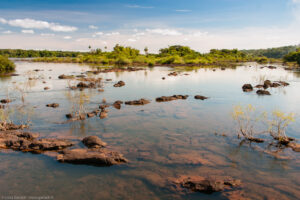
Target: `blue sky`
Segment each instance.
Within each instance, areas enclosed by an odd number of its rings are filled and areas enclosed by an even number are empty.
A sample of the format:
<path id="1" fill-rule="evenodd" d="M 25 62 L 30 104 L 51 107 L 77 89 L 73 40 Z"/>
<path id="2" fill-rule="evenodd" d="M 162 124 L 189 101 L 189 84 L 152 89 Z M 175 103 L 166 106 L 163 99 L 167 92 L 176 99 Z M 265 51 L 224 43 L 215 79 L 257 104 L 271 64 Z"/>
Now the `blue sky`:
<path id="1" fill-rule="evenodd" d="M 52 49 L 73 50 L 87 50 L 87 46 L 91 45 L 95 48 L 102 48 L 106 46 L 110 49 L 117 43 L 143 49 L 146 45 L 153 53 L 162 47 L 174 44 L 188 45 L 197 50 L 205 52 L 212 48 L 237 48 L 241 49 L 252 48 L 262 48 L 300 43 L 300 0 L 166 0 L 63 0 L 1 0 L 0 17 L 0 48 Z"/>

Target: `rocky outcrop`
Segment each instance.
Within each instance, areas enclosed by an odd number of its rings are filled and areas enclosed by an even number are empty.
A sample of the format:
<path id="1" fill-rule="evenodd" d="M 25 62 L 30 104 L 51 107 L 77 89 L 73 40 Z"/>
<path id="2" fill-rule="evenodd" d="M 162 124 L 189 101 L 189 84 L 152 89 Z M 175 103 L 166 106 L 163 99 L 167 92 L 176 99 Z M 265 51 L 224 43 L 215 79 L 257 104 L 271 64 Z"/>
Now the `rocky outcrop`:
<path id="1" fill-rule="evenodd" d="M 123 104 L 123 101 L 117 100 L 119 101 L 115 101 L 113 105 L 115 107 L 113 108 L 120 109 L 121 109 L 121 105 Z"/>
<path id="2" fill-rule="evenodd" d="M 82 141 L 83 144 L 89 148 L 101 148 L 106 146 L 107 144 L 100 139 L 99 137 L 95 136 L 87 136 L 89 137 L 85 137 Z"/>
<path id="3" fill-rule="evenodd" d="M 107 151 L 109 150 L 103 149 L 70 149 L 72 150 L 67 149 L 69 150 L 64 150 L 57 156 L 57 160 L 60 162 L 66 163 L 77 164 L 81 164 L 99 166 L 108 166 L 122 164 L 127 163 L 128 161 L 123 155 L 117 152 Z"/>
<path id="4" fill-rule="evenodd" d="M 55 108 L 59 107 L 59 104 L 57 103 L 53 103 L 51 104 L 47 104 L 46 107 L 50 107 Z"/>
<path id="5" fill-rule="evenodd" d="M 238 187 L 242 184 L 240 180 L 235 180 L 230 177 L 220 178 L 217 177 L 213 178 L 208 178 L 200 176 L 180 176 L 180 177 L 174 180 L 173 179 L 173 183 L 182 187 L 186 189 L 191 192 L 198 192 L 202 193 L 211 194 L 215 192 L 219 192 L 231 190 L 236 187 Z"/>
<path id="6" fill-rule="evenodd" d="M 7 99 L 1 99 L 0 102 L 3 104 L 7 104 L 11 102 L 13 100 Z"/>
<path id="7" fill-rule="evenodd" d="M 79 82 L 76 87 L 80 89 L 89 88 L 96 88 L 96 84 L 92 82 L 88 83 L 83 82 Z"/>
<path id="8" fill-rule="evenodd" d="M 51 138 L 47 138 L 37 139 L 38 135 L 38 134 L 31 133 L 27 132 L 11 131 L 7 131 L 3 132 L 0 132 L 0 139 L 1 147 L 4 148 L 12 149 L 18 151 L 29 152 L 40 153 L 44 151 L 54 151 L 61 150 L 68 147 L 72 146 L 74 143 L 66 140 Z"/>
<path id="9" fill-rule="evenodd" d="M 156 98 L 156 101 L 159 102 L 164 102 L 171 101 L 175 100 L 184 99 L 184 100 L 188 98 L 188 95 L 175 95 L 171 96 L 164 96 Z"/>
<path id="10" fill-rule="evenodd" d="M 72 79 L 75 77 L 72 75 L 65 75 L 63 74 L 57 77 L 60 79 Z"/>
<path id="11" fill-rule="evenodd" d="M 125 102 L 126 105 L 145 105 L 150 103 L 150 101 L 142 98 L 143 99 L 138 100 L 128 101 Z"/>
<path id="12" fill-rule="evenodd" d="M 176 72 L 172 72 L 167 75 L 169 76 L 177 76 L 179 74 Z"/>
<path id="13" fill-rule="evenodd" d="M 242 86 L 242 90 L 245 92 L 249 92 L 253 91 L 253 86 L 250 84 L 245 84 Z"/>
<path id="14" fill-rule="evenodd" d="M 201 95 L 196 95 L 194 98 L 198 100 L 205 100 L 209 98 Z"/>
<path id="15" fill-rule="evenodd" d="M 18 125 L 11 123 L 4 122 L 0 122 L 0 131 L 15 130 L 21 130 L 29 127 L 27 126 L 29 125 L 23 125 L 25 124 Z"/>
<path id="16" fill-rule="evenodd" d="M 256 94 L 257 93 L 259 95 L 271 95 L 269 91 L 265 90 L 257 90 Z"/>
<path id="17" fill-rule="evenodd" d="M 121 87 L 125 86 L 125 82 L 123 81 L 119 81 L 118 83 L 114 84 L 114 87 Z"/>

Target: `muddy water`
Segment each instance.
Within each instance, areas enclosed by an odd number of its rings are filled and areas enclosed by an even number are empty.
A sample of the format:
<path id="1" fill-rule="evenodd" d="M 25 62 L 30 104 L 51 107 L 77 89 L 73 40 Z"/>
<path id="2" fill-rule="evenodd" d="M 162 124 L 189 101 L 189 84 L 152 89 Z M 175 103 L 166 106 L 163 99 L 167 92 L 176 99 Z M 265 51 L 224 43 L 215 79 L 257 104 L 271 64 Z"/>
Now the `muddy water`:
<path id="1" fill-rule="evenodd" d="M 110 148 L 121 151 L 131 162 L 127 165 L 100 168 L 91 166 L 62 164 L 57 162 L 53 157 L 1 150 L 0 155 L 0 196 L 49 196 L 55 199 L 197 199 L 227 199 L 218 192 L 212 195 L 179 193 L 169 188 L 169 178 L 185 175 L 194 175 L 210 177 L 219 176 L 229 176 L 242 180 L 243 186 L 238 192 L 251 199 L 297 199 L 300 195 L 300 154 L 284 148 L 277 158 L 266 153 L 267 145 L 240 144 L 241 140 L 237 138 L 235 122 L 230 118 L 234 106 L 251 104 L 261 111 L 271 112 L 277 110 L 296 113 L 296 121 L 286 129 L 289 136 L 300 139 L 300 112 L 299 101 L 300 77 L 297 73 L 280 68 L 271 70 L 250 64 L 233 69 L 219 70 L 201 69 L 184 72 L 190 74 L 173 77 L 166 76 L 172 69 L 164 67 L 158 67 L 135 72 L 111 73 L 97 75 L 105 79 L 112 79 L 112 82 L 104 82 L 104 92 L 98 92 L 96 88 L 82 91 L 70 91 L 67 86 L 76 84 L 76 81 L 58 80 L 58 74 L 78 75 L 90 69 L 89 67 L 72 64 L 54 64 L 17 62 L 17 72 L 20 76 L 0 79 L 1 99 L 8 97 L 15 100 L 10 106 L 11 120 L 17 123 L 29 120 L 31 124 L 30 131 L 39 132 L 41 136 L 77 139 L 89 135 L 97 135 L 109 144 Z M 83 107 L 87 112 L 96 109 L 104 98 L 109 104 L 117 100 L 133 100 L 143 98 L 150 99 L 151 103 L 144 106 L 124 106 L 119 110 L 109 107 L 108 118 L 100 120 L 98 117 L 70 123 L 60 123 L 65 121 L 65 114 L 70 112 L 81 103 L 82 98 L 86 99 Z M 288 87 L 271 89 L 272 96 L 257 96 L 255 92 L 244 94 L 240 87 L 245 83 L 257 84 L 266 79 L 286 81 L 290 83 Z M 190 95 L 189 99 L 162 103 L 155 103 L 155 97 L 174 94 Z M 196 100 L 192 97 L 197 94 L 211 97 L 205 101 Z M 120 80 L 126 81 L 125 87 L 114 88 L 113 84 Z M 59 103 L 60 107 L 55 109 L 45 107 L 50 103 Z M 268 134 L 260 137 L 269 138 Z M 35 73 L 34 69 L 42 70 Z M 51 89 L 45 91 L 46 86 Z"/>

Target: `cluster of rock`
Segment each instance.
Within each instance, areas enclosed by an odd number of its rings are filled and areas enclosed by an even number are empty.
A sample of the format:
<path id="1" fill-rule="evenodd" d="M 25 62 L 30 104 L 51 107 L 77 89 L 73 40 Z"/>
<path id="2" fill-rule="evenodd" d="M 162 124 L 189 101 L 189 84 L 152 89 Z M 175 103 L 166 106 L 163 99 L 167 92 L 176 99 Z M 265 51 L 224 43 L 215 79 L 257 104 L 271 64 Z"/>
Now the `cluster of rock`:
<path id="1" fill-rule="evenodd" d="M 179 178 L 173 179 L 172 178 L 172 182 L 178 190 L 181 190 L 181 188 L 188 190 L 188 192 L 198 192 L 202 193 L 211 194 L 215 192 L 219 192 L 226 191 L 235 190 L 233 189 L 238 188 L 242 185 L 240 180 L 236 180 L 230 177 L 208 178 L 200 176 L 180 176 Z"/>
<path id="2" fill-rule="evenodd" d="M 47 104 L 46 107 L 50 107 L 55 108 L 59 107 L 59 104 L 57 103 L 53 103 L 51 104 Z"/>
<path id="3" fill-rule="evenodd" d="M 13 100 L 9 99 L 2 99 L 1 98 L 0 103 L 5 104 L 7 104 L 11 102 Z"/>
<path id="4" fill-rule="evenodd" d="M 272 82 L 269 80 L 265 80 L 264 83 L 264 84 L 254 86 L 259 89 L 255 92 L 259 95 L 271 95 L 271 93 L 265 89 L 272 88 L 276 88 L 282 86 L 280 87 L 285 87 L 289 85 L 289 83 L 282 81 L 278 81 Z M 254 90 L 254 88 L 251 84 L 245 84 L 242 86 L 242 90 L 245 92 L 250 92 Z"/>
<path id="5" fill-rule="evenodd" d="M 176 72 L 172 72 L 167 75 L 169 76 L 177 76 L 179 74 Z"/>
<path id="6" fill-rule="evenodd" d="M 73 79 L 74 77 L 74 75 L 69 75 L 61 74 L 63 75 L 59 75 L 58 78 L 61 79 Z"/>
<path id="7" fill-rule="evenodd" d="M 126 105 L 145 105 L 150 103 L 150 101 L 142 98 L 143 99 L 138 100 L 128 101 L 125 102 Z"/>
<path id="8" fill-rule="evenodd" d="M 159 102 L 164 102 L 176 100 L 182 99 L 184 100 L 188 98 L 188 95 L 174 95 L 172 96 L 164 96 L 156 98 L 156 101 Z"/>
<path id="9" fill-rule="evenodd" d="M 121 87 L 125 86 L 125 82 L 124 81 L 121 81 L 117 82 L 115 85 L 114 83 L 114 87 Z"/>
<path id="10" fill-rule="evenodd" d="M 101 166 L 108 166 L 120 164 L 129 162 L 121 153 L 110 151 L 104 148 L 107 144 L 100 139 L 96 136 L 90 136 L 83 139 L 82 142 L 88 149 L 84 148 L 66 149 L 67 148 L 75 145 L 75 143 L 71 141 L 63 139 L 49 138 L 44 138 L 38 139 L 39 135 L 34 133 L 15 131 L 2 131 L 0 134 L 0 148 L 5 149 L 11 149 L 17 151 L 37 153 L 43 153 L 47 151 L 51 151 L 58 152 L 57 159 L 60 162 L 77 164 L 81 164 Z"/>

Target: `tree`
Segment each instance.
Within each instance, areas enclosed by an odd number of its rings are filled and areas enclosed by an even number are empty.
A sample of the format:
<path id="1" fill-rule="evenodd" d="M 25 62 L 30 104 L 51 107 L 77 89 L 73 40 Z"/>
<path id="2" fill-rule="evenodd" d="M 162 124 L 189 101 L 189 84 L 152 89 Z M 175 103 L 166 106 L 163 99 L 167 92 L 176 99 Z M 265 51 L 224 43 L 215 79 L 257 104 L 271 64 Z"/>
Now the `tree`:
<path id="1" fill-rule="evenodd" d="M 148 55 L 148 47 L 145 47 L 144 50 L 145 54 Z"/>

